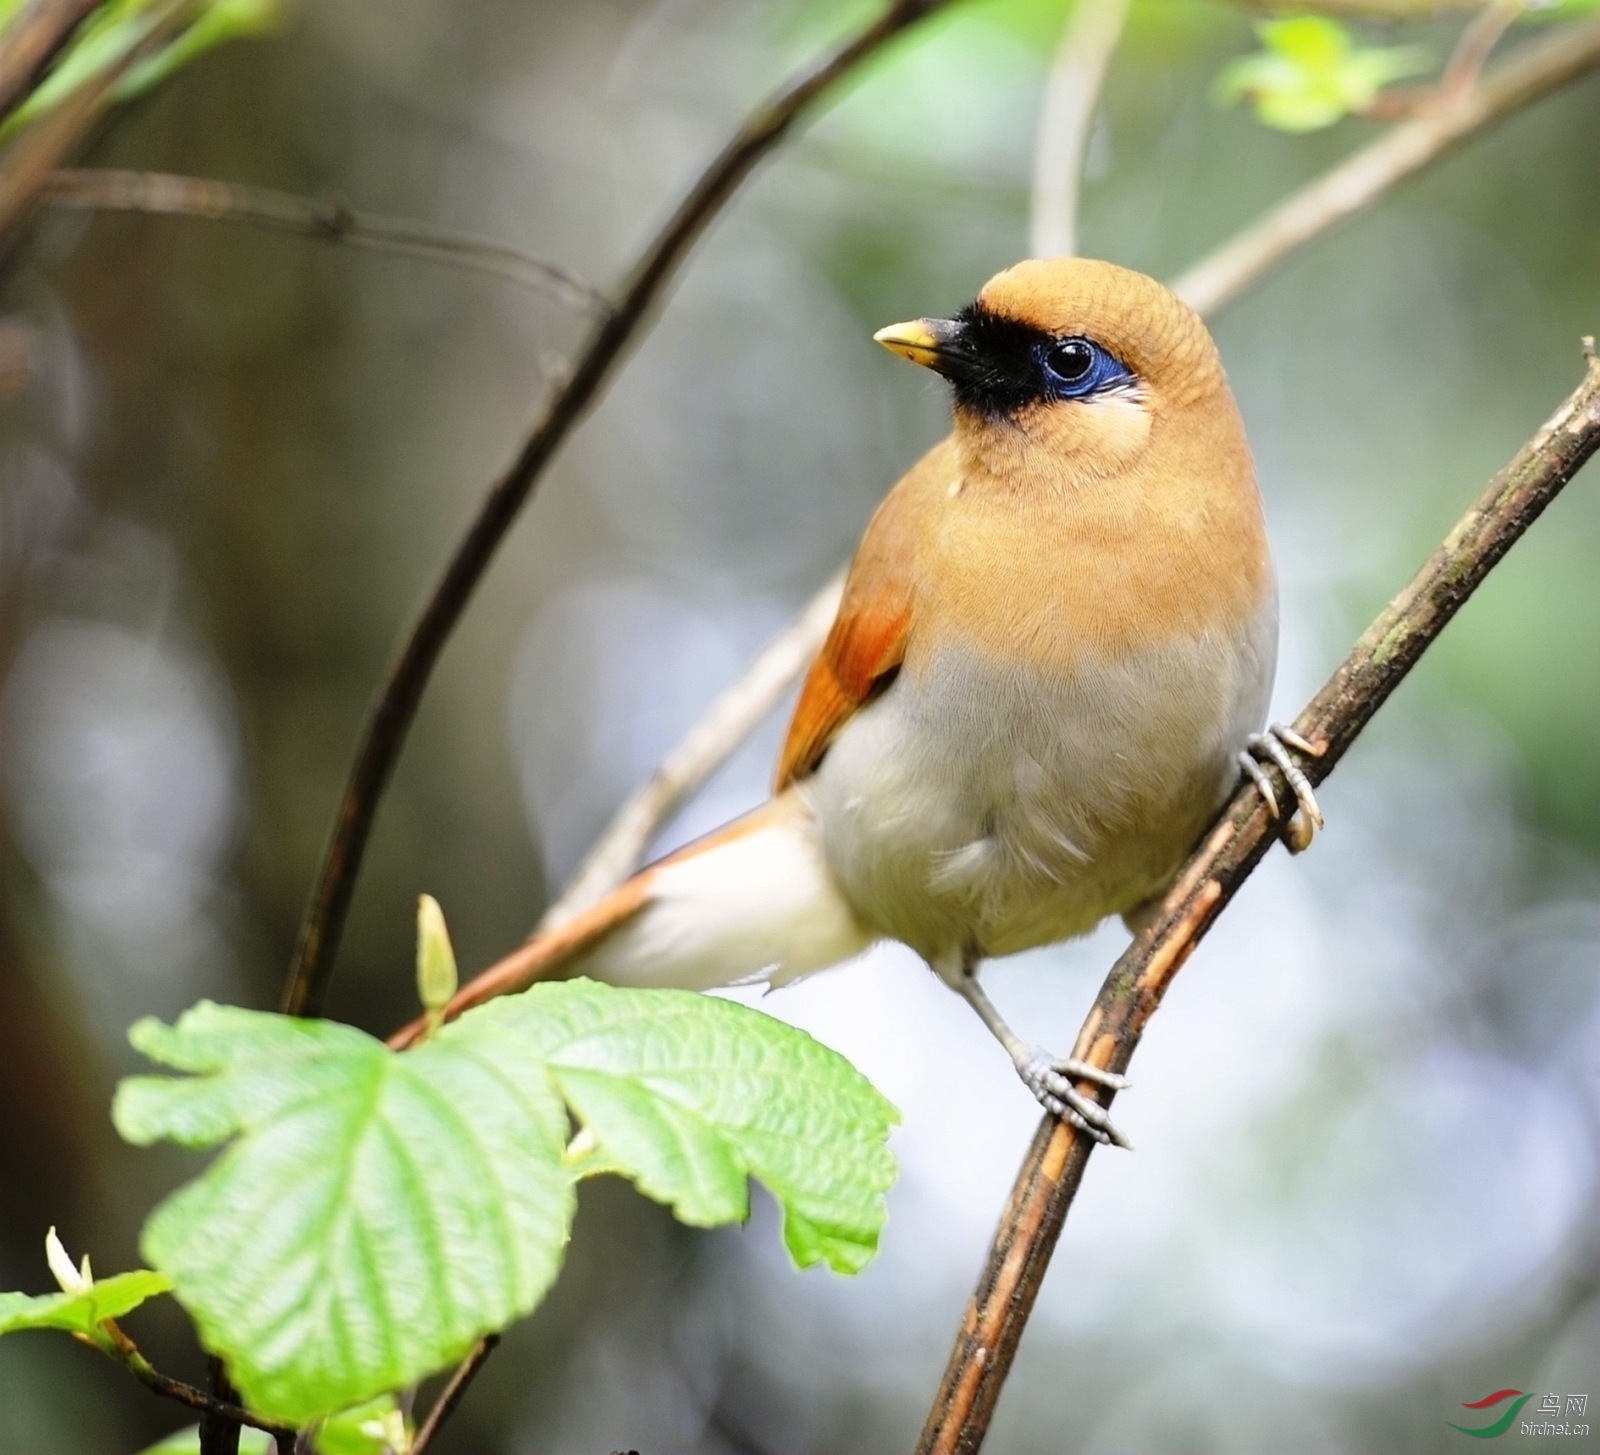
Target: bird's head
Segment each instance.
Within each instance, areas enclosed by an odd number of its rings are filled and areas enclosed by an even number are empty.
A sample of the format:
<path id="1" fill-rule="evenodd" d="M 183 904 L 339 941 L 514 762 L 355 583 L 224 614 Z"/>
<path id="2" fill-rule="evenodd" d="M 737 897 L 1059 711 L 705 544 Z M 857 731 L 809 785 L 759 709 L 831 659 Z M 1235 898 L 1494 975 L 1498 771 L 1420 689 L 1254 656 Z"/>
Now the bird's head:
<path id="1" fill-rule="evenodd" d="M 1094 259 L 1059 258 L 1023 262 L 991 278 L 973 302 L 948 319 L 926 318 L 880 330 L 874 337 L 888 349 L 943 375 L 953 386 L 957 434 L 1005 448 L 1005 441 L 1034 443 L 1067 452 L 1092 468 L 1115 469 L 1146 449 L 1156 420 L 1215 402 L 1231 414 L 1233 407 L 1214 344 L 1199 317 L 1160 283 L 1142 274 Z"/>

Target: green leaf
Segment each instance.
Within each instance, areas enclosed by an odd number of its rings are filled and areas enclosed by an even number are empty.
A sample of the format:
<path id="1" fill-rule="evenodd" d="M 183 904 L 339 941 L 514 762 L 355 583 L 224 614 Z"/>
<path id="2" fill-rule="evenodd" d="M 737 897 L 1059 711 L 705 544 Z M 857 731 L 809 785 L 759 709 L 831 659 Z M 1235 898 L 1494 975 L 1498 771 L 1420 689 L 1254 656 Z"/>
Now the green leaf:
<path id="1" fill-rule="evenodd" d="M 203 1175 L 162 1204 L 146 1224 L 141 1246 L 149 1260 L 168 1274 L 208 1347 L 223 1355 L 245 1402 L 267 1416 L 297 1424 L 405 1384 L 463 1355 L 477 1337 L 531 1311 L 557 1273 L 573 1207 L 572 1177 L 560 1161 L 569 1123 L 542 1066 L 444 1035 L 402 1057 L 355 1029 L 202 1003 L 168 1029 L 147 1021 L 134 1028 L 134 1042 L 152 1058 L 198 1074 L 188 1081 L 133 1077 L 119 1087 L 112 1116 L 125 1138 L 142 1145 L 163 1136 L 192 1146 L 238 1136 Z"/>
<path id="2" fill-rule="evenodd" d="M 469 1012 L 402 1056 L 356 1029 L 200 1003 L 172 1027 L 141 1020 L 130 1037 L 147 1056 L 189 1076 L 128 1078 L 118 1089 L 113 1116 L 122 1135 L 142 1145 L 163 1137 L 196 1147 L 234 1139 L 203 1176 L 165 1201 L 147 1222 L 141 1248 L 164 1273 L 252 1409 L 296 1425 L 415 1380 L 460 1356 L 475 1338 L 530 1311 L 559 1268 L 579 1176 L 619 1170 L 690 1223 L 709 1226 L 746 1217 L 751 1175 L 771 1189 L 783 1212 L 785 1241 L 797 1262 L 857 1271 L 874 1253 L 895 1168 L 885 1141 L 896 1112 L 847 1061 L 797 1030 L 743 1006 L 683 992 L 619 990 L 582 980 L 538 987 Z M 570 1149 L 568 1106 L 585 1127 Z"/>
<path id="3" fill-rule="evenodd" d="M 1322 128 L 1368 106 L 1385 84 L 1429 69 L 1428 52 L 1417 47 L 1359 47 L 1344 25 L 1328 17 L 1304 16 L 1260 22 L 1256 28 L 1264 50 L 1231 62 L 1217 78 L 1216 94 L 1224 104 L 1248 98 L 1262 123 L 1285 131 L 1300 132 Z"/>
<path id="4" fill-rule="evenodd" d="M 104 1318 L 119 1318 L 152 1297 L 167 1292 L 173 1284 L 163 1273 L 138 1269 L 98 1281 L 85 1291 L 56 1293 L 34 1296 L 12 1292 L 0 1293 L 0 1335 L 26 1329 L 55 1329 L 94 1336 Z"/>
<path id="5" fill-rule="evenodd" d="M 624 991 L 577 979 L 493 1002 L 457 1023 L 462 1034 L 473 1024 L 497 1023 L 527 1042 L 530 1053 L 546 1060 L 563 1095 L 594 1138 L 603 1170 L 623 1170 L 648 1196 L 671 1205 L 679 1219 L 702 1227 L 745 1218 L 748 1210 L 747 1178 L 753 1175 L 769 1188 L 783 1210 L 785 1242 L 800 1267 L 824 1260 L 838 1272 L 856 1272 L 872 1257 L 885 1216 L 884 1195 L 895 1177 L 895 1162 L 884 1141 L 898 1113 L 845 1059 L 791 1026 L 733 1003 L 683 991 Z"/>

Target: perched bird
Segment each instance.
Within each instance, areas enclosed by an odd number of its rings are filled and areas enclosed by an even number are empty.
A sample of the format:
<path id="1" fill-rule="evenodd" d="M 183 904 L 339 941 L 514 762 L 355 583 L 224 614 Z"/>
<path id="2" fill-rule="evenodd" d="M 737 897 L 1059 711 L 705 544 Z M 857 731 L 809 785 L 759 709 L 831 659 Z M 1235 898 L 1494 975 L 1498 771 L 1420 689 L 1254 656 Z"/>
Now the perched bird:
<path id="1" fill-rule="evenodd" d="M 1321 821 L 1309 785 L 1279 741 L 1311 751 L 1283 727 L 1261 734 L 1275 667 L 1278 614 L 1273 568 L 1246 436 L 1213 342 L 1198 316 L 1155 280 L 1102 261 L 1027 261 L 999 274 L 956 316 L 892 326 L 874 336 L 890 350 L 945 377 L 953 388 L 953 430 L 897 483 L 873 517 L 855 557 L 834 626 L 803 684 L 768 804 L 639 873 L 594 908 L 529 942 L 461 991 L 456 1010 L 545 975 L 587 975 L 620 985 L 707 988 L 764 978 L 777 985 L 849 959 L 883 937 L 904 941 L 983 1018 L 1041 1104 L 1099 1139 L 1120 1141 L 1103 1108 L 1075 1083 L 1125 1084 L 1115 1075 L 1021 1040 L 999 1015 L 978 981 L 979 962 L 1085 933 L 1113 913 L 1134 924 L 1164 891 L 1245 768 L 1279 812 L 1253 751 L 1277 761 L 1300 800 L 1295 826 L 1304 841 Z"/>

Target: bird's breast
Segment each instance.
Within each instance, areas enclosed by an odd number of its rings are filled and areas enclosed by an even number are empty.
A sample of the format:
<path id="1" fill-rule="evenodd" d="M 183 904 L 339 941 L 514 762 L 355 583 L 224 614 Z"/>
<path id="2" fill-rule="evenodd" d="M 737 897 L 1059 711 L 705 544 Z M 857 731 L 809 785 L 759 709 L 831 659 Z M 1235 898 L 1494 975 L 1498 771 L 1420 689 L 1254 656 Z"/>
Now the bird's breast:
<path id="1" fill-rule="evenodd" d="M 1022 623 L 1034 636 L 1032 657 L 999 655 L 982 635 L 946 631 L 938 645 L 914 651 L 893 686 L 844 725 L 810 785 L 830 866 L 863 922 L 937 959 L 967 947 L 998 955 L 1085 932 L 1108 914 L 1128 911 L 1164 886 L 1236 778 L 1234 755 L 1264 719 L 1274 666 L 1277 606 L 1270 592 L 1233 630 L 1168 633 L 1134 645 L 1099 646 L 1075 630 L 1070 642 L 1049 641 L 1050 613 Z"/>

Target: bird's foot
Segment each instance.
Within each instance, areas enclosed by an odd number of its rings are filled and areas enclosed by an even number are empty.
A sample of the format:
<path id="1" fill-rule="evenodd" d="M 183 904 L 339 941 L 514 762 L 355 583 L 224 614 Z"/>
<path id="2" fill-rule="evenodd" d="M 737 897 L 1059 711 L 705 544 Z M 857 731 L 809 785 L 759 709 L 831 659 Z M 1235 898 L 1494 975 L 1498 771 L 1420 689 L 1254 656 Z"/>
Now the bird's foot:
<path id="1" fill-rule="evenodd" d="M 1125 1078 L 1072 1057 L 1056 1057 L 1037 1046 L 1022 1046 L 1015 1056 L 1016 1069 L 1024 1083 L 1044 1108 L 1097 1141 L 1131 1149 L 1131 1145 L 1113 1125 L 1105 1108 L 1078 1090 L 1074 1081 L 1087 1080 L 1117 1091 L 1126 1089 L 1129 1084 Z"/>
<path id="2" fill-rule="evenodd" d="M 1255 757 L 1258 753 L 1280 768 L 1297 800 L 1297 808 L 1283 828 L 1285 843 L 1292 853 L 1301 853 L 1310 846 L 1324 822 L 1309 780 L 1289 755 L 1289 747 L 1312 757 L 1322 756 L 1320 750 L 1291 728 L 1281 724 L 1272 724 L 1265 733 L 1253 734 L 1247 740 L 1247 747 L 1238 756 L 1241 767 L 1258 789 L 1275 819 L 1283 818 L 1271 780 Z"/>

